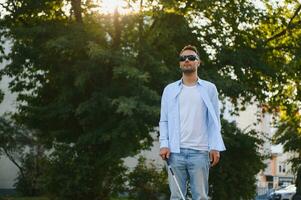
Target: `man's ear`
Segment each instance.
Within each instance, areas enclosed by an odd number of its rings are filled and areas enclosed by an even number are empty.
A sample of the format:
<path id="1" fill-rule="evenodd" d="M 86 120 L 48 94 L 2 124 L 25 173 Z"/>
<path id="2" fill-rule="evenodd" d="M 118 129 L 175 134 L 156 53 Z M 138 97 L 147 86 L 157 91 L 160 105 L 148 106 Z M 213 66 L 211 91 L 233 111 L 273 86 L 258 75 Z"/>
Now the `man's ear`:
<path id="1" fill-rule="evenodd" d="M 199 66 L 203 65 L 203 61 L 201 60 L 199 60 Z"/>

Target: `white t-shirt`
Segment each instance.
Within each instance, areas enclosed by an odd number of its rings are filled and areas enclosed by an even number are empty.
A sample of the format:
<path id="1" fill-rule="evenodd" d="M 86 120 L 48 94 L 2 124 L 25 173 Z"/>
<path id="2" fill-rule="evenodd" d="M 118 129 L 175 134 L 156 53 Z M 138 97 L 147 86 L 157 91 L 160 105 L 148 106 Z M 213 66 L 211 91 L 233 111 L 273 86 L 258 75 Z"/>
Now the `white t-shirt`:
<path id="1" fill-rule="evenodd" d="M 201 97 L 201 93 L 197 87 L 197 85 L 193 86 L 185 86 L 183 83 L 183 87 L 180 93 L 179 98 L 180 123 L 180 132 L 181 136 L 180 145 L 181 148 L 187 148 L 208 151 L 209 147 L 208 142 L 208 135 L 206 129 L 206 124 L 205 119 L 206 121 L 207 108 L 204 103 Z"/>

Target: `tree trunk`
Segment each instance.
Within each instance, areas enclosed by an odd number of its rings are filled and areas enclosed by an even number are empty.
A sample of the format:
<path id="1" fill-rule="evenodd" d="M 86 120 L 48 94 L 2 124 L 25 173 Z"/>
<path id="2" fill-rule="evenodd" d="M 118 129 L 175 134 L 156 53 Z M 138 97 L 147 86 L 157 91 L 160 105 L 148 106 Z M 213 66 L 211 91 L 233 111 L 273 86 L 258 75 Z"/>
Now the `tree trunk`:
<path id="1" fill-rule="evenodd" d="M 76 22 L 80 23 L 84 22 L 82 20 L 82 13 L 81 4 L 81 0 L 72 0 L 71 3 L 72 9 L 74 13 L 74 15 Z"/>
<path id="2" fill-rule="evenodd" d="M 144 58 L 143 51 L 144 43 L 144 39 L 143 35 L 144 33 L 144 24 L 143 7 L 143 0 L 140 0 L 140 12 L 138 24 L 138 41 L 139 45 L 138 50 L 138 59 L 139 63 L 143 63 Z"/>
<path id="3" fill-rule="evenodd" d="M 9 152 L 4 148 L 3 149 L 3 150 L 6 156 L 8 157 L 11 162 L 13 162 L 14 165 L 18 168 L 20 172 L 22 177 L 25 178 L 24 170 L 23 169 L 17 162 Z"/>
<path id="4" fill-rule="evenodd" d="M 113 40 L 113 49 L 117 50 L 120 46 L 121 40 L 121 27 L 119 17 L 120 17 L 119 14 L 117 6 L 114 12 L 114 30 L 115 32 Z"/>

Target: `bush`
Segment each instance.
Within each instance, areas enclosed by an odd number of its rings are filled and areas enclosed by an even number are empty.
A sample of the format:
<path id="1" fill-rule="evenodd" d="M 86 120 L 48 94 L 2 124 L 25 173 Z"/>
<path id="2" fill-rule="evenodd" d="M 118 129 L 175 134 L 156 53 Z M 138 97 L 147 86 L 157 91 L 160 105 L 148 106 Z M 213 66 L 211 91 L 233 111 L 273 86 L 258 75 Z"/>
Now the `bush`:
<path id="1" fill-rule="evenodd" d="M 43 186 L 42 181 L 43 175 L 47 167 L 47 163 L 48 161 L 44 154 L 37 154 L 33 152 L 29 152 L 21 159 L 22 173 L 19 172 L 18 176 L 14 185 L 18 194 L 24 196 L 28 196 L 32 197 L 35 196 L 39 196 L 43 194 Z"/>
<path id="2" fill-rule="evenodd" d="M 119 160 L 107 164 L 98 160 L 102 151 L 80 151 L 80 147 L 72 147 L 65 145 L 57 145 L 54 152 L 50 156 L 50 163 L 45 174 L 44 180 L 46 188 L 45 189 L 50 199 L 61 200 L 81 200 L 85 199 L 98 200 L 108 200 L 114 195 L 120 191 L 124 190 L 122 186 L 124 182 L 123 178 L 125 169 Z"/>
<path id="3" fill-rule="evenodd" d="M 167 171 L 163 168 L 159 169 L 153 164 L 152 163 L 148 164 L 146 163 L 146 159 L 144 157 L 140 157 L 138 161 L 138 165 L 135 168 L 133 172 L 129 173 L 129 188 L 130 198 L 136 199 L 153 200 L 164 199 L 168 199 L 169 193 L 168 183 L 167 176 Z"/>

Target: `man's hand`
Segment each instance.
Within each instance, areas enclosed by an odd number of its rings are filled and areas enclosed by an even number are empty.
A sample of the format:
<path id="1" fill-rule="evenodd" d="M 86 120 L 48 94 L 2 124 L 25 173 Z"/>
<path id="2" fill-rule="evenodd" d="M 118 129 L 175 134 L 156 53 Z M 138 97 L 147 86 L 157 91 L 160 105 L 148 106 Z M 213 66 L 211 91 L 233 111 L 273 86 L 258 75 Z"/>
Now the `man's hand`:
<path id="1" fill-rule="evenodd" d="M 209 154 L 210 156 L 210 162 L 212 167 L 216 165 L 219 161 L 220 157 L 220 155 L 219 151 L 215 150 L 211 150 Z"/>
<path id="2" fill-rule="evenodd" d="M 169 148 L 163 147 L 165 148 L 161 148 L 160 151 L 160 155 L 164 161 L 165 160 L 168 159 L 170 155 L 170 151 Z"/>

